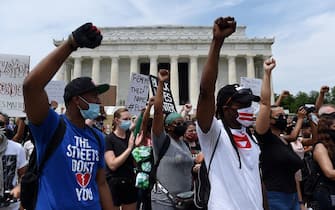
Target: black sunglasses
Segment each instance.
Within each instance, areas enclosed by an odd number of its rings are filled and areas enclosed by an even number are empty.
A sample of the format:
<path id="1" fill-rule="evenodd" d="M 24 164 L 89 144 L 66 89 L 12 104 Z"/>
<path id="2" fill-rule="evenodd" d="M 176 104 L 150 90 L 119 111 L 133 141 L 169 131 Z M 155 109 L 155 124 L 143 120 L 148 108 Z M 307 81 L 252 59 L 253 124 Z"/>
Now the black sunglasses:
<path id="1" fill-rule="evenodd" d="M 333 113 L 324 113 L 320 115 L 320 118 L 324 117 L 325 118 L 335 118 L 335 112 L 331 112 Z"/>

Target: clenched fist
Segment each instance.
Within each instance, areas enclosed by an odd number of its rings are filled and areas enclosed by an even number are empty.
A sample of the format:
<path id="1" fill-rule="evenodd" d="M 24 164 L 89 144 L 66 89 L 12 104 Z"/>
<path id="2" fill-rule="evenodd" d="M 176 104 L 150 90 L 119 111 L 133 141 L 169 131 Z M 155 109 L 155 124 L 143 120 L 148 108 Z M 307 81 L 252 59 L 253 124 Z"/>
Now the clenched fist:
<path id="1" fill-rule="evenodd" d="M 91 23 L 85 23 L 85 24 L 81 26 L 71 33 L 75 43 L 74 45 L 77 47 L 85 47 L 93 49 L 94 48 L 100 45 L 103 37 L 101 34 L 99 29 Z"/>

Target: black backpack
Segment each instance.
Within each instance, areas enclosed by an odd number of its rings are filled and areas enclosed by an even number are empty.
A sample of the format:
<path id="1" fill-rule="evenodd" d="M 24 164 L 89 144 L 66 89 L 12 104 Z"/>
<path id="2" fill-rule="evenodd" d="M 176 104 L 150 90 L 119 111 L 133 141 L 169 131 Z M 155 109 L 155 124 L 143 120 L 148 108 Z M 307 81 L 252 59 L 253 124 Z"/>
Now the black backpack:
<path id="1" fill-rule="evenodd" d="M 321 176 L 319 168 L 317 164 L 313 159 L 313 155 L 307 153 L 304 157 L 304 166 L 302 170 L 302 192 L 304 197 L 309 201 L 311 201 L 313 197 L 313 194 L 316 188 L 320 181 Z"/>
<path id="2" fill-rule="evenodd" d="M 21 204 L 26 210 L 34 210 L 36 204 L 38 192 L 39 184 L 39 177 L 45 163 L 51 156 L 60 143 L 63 138 L 66 128 L 66 126 L 63 118 L 60 117 L 59 123 L 53 136 L 46 149 L 45 155 L 41 161 L 39 167 L 37 163 L 37 158 L 36 149 L 34 148 L 32 153 L 30 157 L 28 167 L 24 175 L 21 180 L 21 192 L 20 196 Z"/>
<path id="3" fill-rule="evenodd" d="M 204 160 L 203 162 L 202 162 L 199 170 L 196 174 L 196 176 L 194 180 L 194 205 L 199 209 L 207 209 L 207 206 L 210 194 L 211 187 L 209 178 L 208 176 L 213 158 L 218 144 L 221 133 L 221 129 L 220 132 L 216 141 L 211 157 L 209 162 L 208 169 L 207 168 Z"/>

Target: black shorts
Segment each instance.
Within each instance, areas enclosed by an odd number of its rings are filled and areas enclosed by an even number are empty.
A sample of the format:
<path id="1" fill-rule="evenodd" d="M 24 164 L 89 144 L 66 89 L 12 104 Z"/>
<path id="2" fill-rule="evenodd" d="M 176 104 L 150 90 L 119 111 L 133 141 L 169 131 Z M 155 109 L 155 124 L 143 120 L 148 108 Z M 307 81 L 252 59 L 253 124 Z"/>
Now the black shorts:
<path id="1" fill-rule="evenodd" d="M 112 196 L 114 206 L 120 206 L 124 204 L 131 204 L 137 202 L 138 194 L 138 190 L 135 186 L 135 180 L 128 178 L 127 178 L 112 177 L 107 179 Z"/>

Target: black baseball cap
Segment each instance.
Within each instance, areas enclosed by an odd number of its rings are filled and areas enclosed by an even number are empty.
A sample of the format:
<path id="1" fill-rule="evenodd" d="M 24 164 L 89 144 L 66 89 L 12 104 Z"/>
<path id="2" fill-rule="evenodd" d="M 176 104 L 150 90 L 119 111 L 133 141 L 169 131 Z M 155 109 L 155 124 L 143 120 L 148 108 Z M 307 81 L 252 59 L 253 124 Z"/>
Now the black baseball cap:
<path id="1" fill-rule="evenodd" d="M 81 95 L 82 94 L 93 91 L 95 91 L 99 94 L 101 94 L 105 92 L 110 88 L 109 84 L 105 84 L 95 85 L 90 77 L 79 77 L 75 79 L 74 79 L 66 85 L 64 92 L 64 97 L 63 95 L 64 101 L 65 103 L 69 102 L 72 97 Z"/>
<path id="2" fill-rule="evenodd" d="M 217 98 L 217 106 L 222 106 L 226 105 L 231 101 L 238 102 L 243 104 L 250 103 L 253 101 L 255 102 L 259 102 L 260 101 L 260 97 L 255 95 L 253 95 L 252 90 L 249 88 L 241 87 L 237 84 L 230 84 L 232 85 L 227 85 L 221 88 L 218 93 Z"/>

